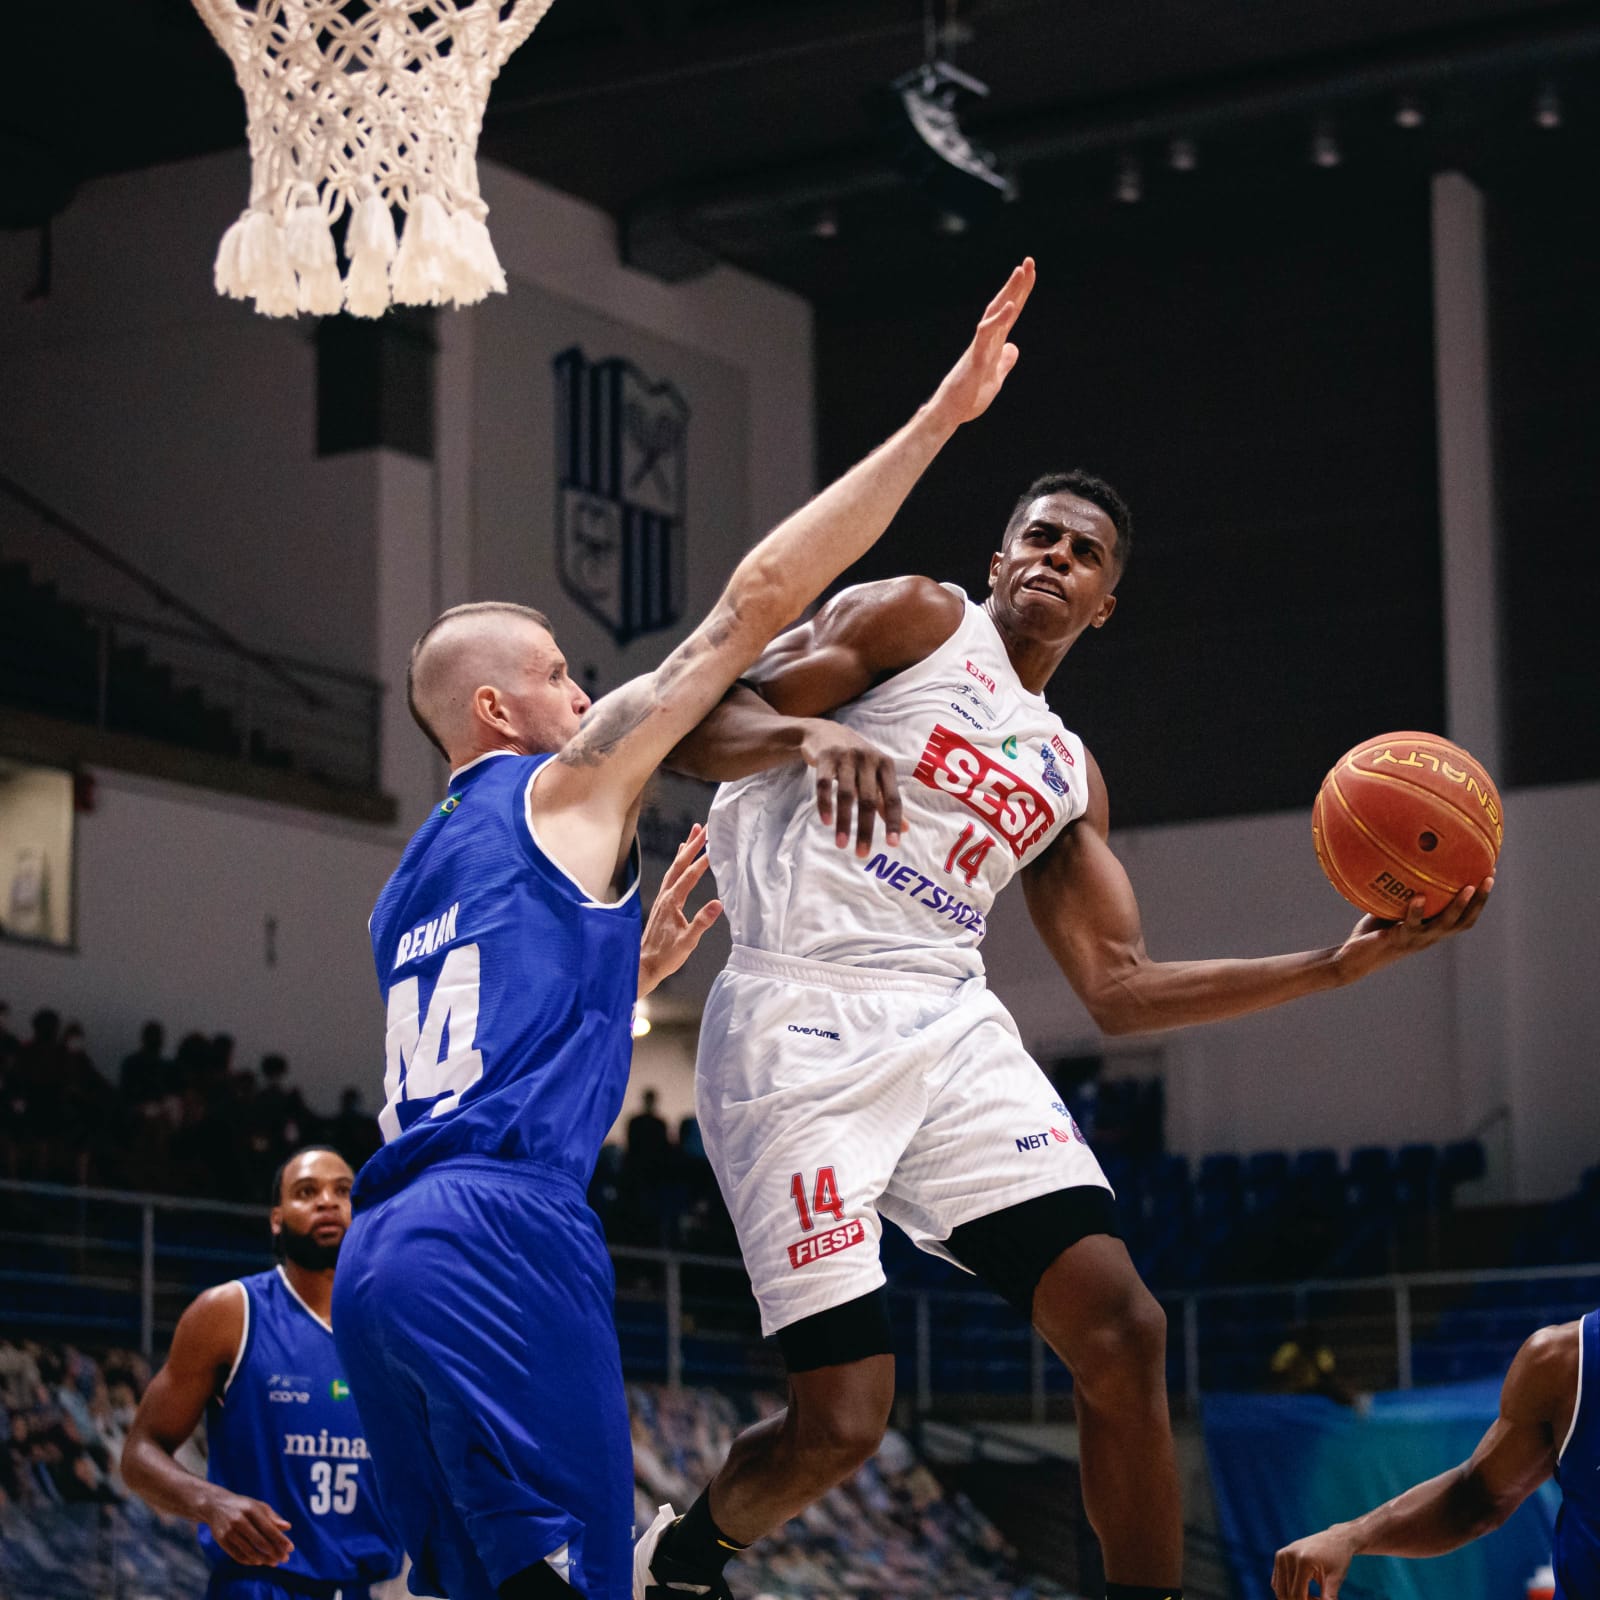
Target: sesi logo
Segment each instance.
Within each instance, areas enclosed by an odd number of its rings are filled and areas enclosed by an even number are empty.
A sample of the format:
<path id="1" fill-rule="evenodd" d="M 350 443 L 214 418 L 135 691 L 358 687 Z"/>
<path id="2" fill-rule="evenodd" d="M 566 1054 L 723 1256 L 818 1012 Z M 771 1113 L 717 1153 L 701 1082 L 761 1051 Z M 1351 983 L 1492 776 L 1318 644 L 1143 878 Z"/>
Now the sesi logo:
<path id="1" fill-rule="evenodd" d="M 913 775 L 929 788 L 949 795 L 983 819 L 1007 843 L 1018 860 L 1050 830 L 1056 815 L 1045 797 L 1017 774 L 990 758 L 960 734 L 940 724 L 935 726 Z"/>

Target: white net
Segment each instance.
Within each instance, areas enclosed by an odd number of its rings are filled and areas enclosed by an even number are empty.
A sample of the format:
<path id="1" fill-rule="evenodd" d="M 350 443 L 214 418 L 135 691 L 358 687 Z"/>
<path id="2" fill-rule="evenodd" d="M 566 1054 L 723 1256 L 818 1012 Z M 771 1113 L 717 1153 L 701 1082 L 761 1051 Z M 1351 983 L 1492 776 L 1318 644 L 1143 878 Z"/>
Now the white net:
<path id="1" fill-rule="evenodd" d="M 214 273 L 218 293 L 251 300 L 264 315 L 351 313 L 377 317 L 391 304 L 471 304 L 507 287 L 485 223 L 488 208 L 479 196 L 475 154 L 490 86 L 505 61 L 542 18 L 554 0 L 193 0 L 199 13 L 233 62 L 246 103 L 252 178 L 250 204 L 221 240 Z M 347 273 L 341 276 L 332 226 L 347 214 Z M 395 228 L 394 208 L 405 214 L 402 229 Z"/>

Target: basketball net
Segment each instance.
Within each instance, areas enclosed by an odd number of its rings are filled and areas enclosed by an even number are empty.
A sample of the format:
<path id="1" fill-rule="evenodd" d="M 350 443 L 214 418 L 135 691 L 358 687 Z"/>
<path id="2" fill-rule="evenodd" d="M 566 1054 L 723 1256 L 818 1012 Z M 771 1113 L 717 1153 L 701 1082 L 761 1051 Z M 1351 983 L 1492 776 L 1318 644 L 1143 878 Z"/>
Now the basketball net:
<path id="1" fill-rule="evenodd" d="M 231 60 L 245 98 L 252 169 L 250 204 L 221 240 L 215 266 L 216 289 L 270 316 L 338 313 L 376 318 L 391 304 L 466 304 L 507 288 L 486 224 L 487 207 L 479 196 L 475 154 L 490 86 L 506 60 L 531 32 L 554 0 L 194 0 L 196 8 Z M 347 273 L 341 277 L 332 227 L 347 215 Z M 392 207 L 405 214 L 398 234 Z"/>

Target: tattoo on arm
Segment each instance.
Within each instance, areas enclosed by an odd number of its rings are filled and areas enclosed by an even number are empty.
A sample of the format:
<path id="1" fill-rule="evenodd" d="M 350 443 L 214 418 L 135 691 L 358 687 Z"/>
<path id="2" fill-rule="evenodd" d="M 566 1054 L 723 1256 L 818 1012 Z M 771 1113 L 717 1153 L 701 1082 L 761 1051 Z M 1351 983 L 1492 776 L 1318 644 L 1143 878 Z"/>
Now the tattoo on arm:
<path id="1" fill-rule="evenodd" d="M 601 764 L 624 739 L 649 718 L 657 708 L 658 700 L 653 682 L 646 680 L 605 697 L 587 712 L 577 732 L 558 755 L 557 760 L 571 767 L 590 767 Z"/>

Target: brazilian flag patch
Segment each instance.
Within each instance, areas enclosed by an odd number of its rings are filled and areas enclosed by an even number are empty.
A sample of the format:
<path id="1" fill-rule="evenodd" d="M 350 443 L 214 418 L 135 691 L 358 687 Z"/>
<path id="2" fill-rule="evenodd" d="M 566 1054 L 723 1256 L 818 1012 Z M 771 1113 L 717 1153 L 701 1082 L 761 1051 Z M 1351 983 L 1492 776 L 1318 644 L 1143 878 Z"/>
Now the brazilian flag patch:
<path id="1" fill-rule="evenodd" d="M 348 1383 L 341 1379 L 335 1377 L 330 1384 L 331 1398 L 336 1401 L 348 1399 L 351 1393 Z"/>
<path id="2" fill-rule="evenodd" d="M 441 804 L 440 811 L 441 816 L 449 816 L 460 804 L 462 798 L 460 794 L 452 794 Z"/>

